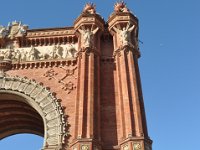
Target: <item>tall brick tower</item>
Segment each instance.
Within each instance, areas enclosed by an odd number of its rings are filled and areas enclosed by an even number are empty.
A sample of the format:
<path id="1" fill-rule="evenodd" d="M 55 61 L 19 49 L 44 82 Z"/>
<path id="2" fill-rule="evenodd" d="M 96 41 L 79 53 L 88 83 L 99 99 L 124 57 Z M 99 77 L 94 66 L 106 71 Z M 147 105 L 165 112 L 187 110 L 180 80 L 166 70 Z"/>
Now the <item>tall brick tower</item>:
<path id="1" fill-rule="evenodd" d="M 91 3 L 87 3 L 81 14 L 75 21 L 73 27 L 37 29 L 28 29 L 28 27 L 20 22 L 13 22 L 6 27 L 0 26 L 0 139 L 19 133 L 33 133 L 44 137 L 43 150 L 152 150 L 151 146 L 152 142 L 148 135 L 142 92 L 138 64 L 138 59 L 140 55 L 138 44 L 138 20 L 129 10 L 123 2 L 119 2 L 115 4 L 114 11 L 110 16 L 107 22 L 96 12 L 95 5 Z"/>

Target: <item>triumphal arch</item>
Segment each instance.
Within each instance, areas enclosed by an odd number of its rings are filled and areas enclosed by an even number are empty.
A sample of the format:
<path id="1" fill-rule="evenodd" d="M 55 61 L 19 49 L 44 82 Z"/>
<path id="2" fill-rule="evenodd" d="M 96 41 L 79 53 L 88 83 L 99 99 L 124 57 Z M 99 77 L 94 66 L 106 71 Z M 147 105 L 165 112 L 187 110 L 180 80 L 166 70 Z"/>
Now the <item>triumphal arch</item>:
<path id="1" fill-rule="evenodd" d="M 9 23 L 8 26 L 0 26 L 0 139 L 19 133 L 33 133 L 44 137 L 43 150 L 152 150 L 151 146 L 152 142 L 148 135 L 138 65 L 138 59 L 140 55 L 138 44 L 138 20 L 126 6 L 123 2 L 117 2 L 114 7 L 114 11 L 106 22 L 100 15 L 96 13 L 95 5 L 91 3 L 86 4 L 81 14 L 75 21 L 73 27 L 37 29 L 28 29 L 28 26 L 16 21 Z"/>

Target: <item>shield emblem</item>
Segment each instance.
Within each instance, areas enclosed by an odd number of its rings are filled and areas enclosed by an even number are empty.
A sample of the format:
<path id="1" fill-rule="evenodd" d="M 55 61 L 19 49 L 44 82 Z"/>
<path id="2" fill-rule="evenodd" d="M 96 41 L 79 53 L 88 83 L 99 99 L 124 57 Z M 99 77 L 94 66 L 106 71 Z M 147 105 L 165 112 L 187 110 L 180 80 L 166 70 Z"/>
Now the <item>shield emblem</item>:
<path id="1" fill-rule="evenodd" d="M 12 26 L 10 31 L 10 35 L 13 36 L 17 34 L 19 30 L 19 27 L 17 26 Z"/>

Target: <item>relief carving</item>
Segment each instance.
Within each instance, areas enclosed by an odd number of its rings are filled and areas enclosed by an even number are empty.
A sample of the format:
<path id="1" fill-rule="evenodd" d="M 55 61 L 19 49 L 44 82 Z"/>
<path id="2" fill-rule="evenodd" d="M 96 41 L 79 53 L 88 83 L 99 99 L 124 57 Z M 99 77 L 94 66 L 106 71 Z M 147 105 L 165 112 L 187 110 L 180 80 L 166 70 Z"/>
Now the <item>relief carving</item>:
<path id="1" fill-rule="evenodd" d="M 98 30 L 100 28 L 96 27 L 97 28 L 93 29 L 93 24 L 91 28 L 87 27 L 87 29 L 85 26 L 81 26 L 81 27 L 82 28 L 77 30 L 81 33 L 81 43 L 82 47 L 86 48 L 94 46 L 94 36 Z"/>
<path id="2" fill-rule="evenodd" d="M 82 145 L 81 148 L 81 150 L 89 150 L 89 145 Z"/>
<path id="3" fill-rule="evenodd" d="M 127 46 L 125 45 L 133 46 L 132 42 L 131 41 L 131 32 L 134 30 L 135 26 L 136 25 L 132 25 L 132 27 L 130 23 L 131 22 L 127 23 L 127 26 L 122 28 L 122 29 L 117 28 L 114 26 L 113 28 L 114 30 L 117 34 L 120 39 L 121 46 Z"/>
<path id="4" fill-rule="evenodd" d="M 126 144 L 123 148 L 123 150 L 129 150 L 129 146 L 127 145 Z"/>
<path id="5" fill-rule="evenodd" d="M 137 143 L 136 143 L 134 144 L 133 145 L 133 150 L 141 150 L 142 148 L 141 144 Z"/>
<path id="6" fill-rule="evenodd" d="M 8 30 L 6 29 L 7 28 L 1 25 L 0 28 L 0 38 L 5 38 L 8 34 Z"/>
<path id="7" fill-rule="evenodd" d="M 68 94 L 72 92 L 70 91 L 73 91 L 76 87 L 74 83 L 70 81 L 65 81 L 65 79 L 69 76 L 74 77 L 72 78 L 77 79 L 77 77 L 75 75 L 75 70 L 78 68 L 76 67 L 72 69 L 66 69 L 63 67 L 59 67 L 64 70 L 65 70 L 65 75 L 62 77 L 58 77 L 57 75 L 59 74 L 53 70 L 55 69 L 51 69 L 47 71 L 44 75 L 46 78 L 47 76 L 49 80 L 53 79 L 55 80 L 62 85 L 62 89 L 66 91 L 67 91 Z"/>
<path id="8" fill-rule="evenodd" d="M 0 60 L 11 60 L 15 62 L 21 62 L 32 61 L 51 60 L 55 60 L 60 59 L 58 60 L 67 59 L 75 58 L 77 54 L 77 44 L 67 44 L 65 45 L 60 45 L 37 47 L 32 46 L 29 48 L 11 48 L 11 46 L 10 45 L 9 49 L 0 49 Z"/>
<path id="9" fill-rule="evenodd" d="M 20 22 L 14 21 L 10 23 L 9 23 L 7 27 L 0 26 L 0 38 L 7 38 L 5 37 L 12 39 L 14 39 L 16 37 L 20 37 L 25 35 L 28 28 L 28 26 L 26 25 L 22 25 L 22 23 Z"/>

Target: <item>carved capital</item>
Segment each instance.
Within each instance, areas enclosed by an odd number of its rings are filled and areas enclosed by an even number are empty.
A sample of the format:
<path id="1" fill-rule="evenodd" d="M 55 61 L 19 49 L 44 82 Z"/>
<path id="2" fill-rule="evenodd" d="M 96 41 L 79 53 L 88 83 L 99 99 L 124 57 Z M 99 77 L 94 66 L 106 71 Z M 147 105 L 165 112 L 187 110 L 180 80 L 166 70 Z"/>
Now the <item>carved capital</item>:
<path id="1" fill-rule="evenodd" d="M 122 46 L 115 50 L 113 54 L 114 58 L 116 57 L 120 57 L 122 52 L 126 53 L 127 54 L 130 52 L 132 52 L 133 55 L 137 56 L 138 59 L 140 56 L 140 51 L 137 49 L 136 49 L 132 46 L 125 45 L 127 46 Z"/>
<path id="2" fill-rule="evenodd" d="M 100 56 L 100 53 L 95 47 L 89 48 L 90 47 L 84 48 L 85 47 L 81 48 L 79 52 L 77 54 L 77 58 L 81 58 L 82 57 L 82 53 L 86 53 L 84 54 L 89 55 L 92 53 L 97 56 Z"/>

